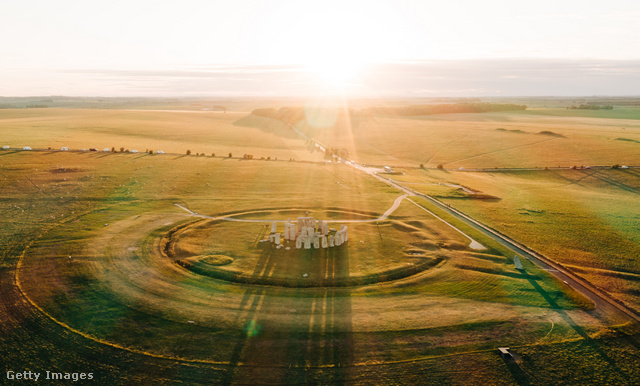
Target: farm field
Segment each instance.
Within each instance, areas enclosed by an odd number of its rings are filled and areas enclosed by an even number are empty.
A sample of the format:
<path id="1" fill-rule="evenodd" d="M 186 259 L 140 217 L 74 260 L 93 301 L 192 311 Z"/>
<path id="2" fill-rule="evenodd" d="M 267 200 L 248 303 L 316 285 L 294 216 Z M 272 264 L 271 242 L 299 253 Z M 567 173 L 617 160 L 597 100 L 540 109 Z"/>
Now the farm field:
<path id="1" fill-rule="evenodd" d="M 640 186 L 640 174 L 634 169 L 612 170 L 514 171 L 479 172 L 460 172 L 408 170 L 406 175 L 391 177 L 397 181 L 404 181 L 405 186 L 432 195 L 537 250 L 566 266 L 635 308 L 640 308 L 638 277 L 640 273 L 640 230 L 638 223 L 640 212 L 637 203 Z M 465 186 L 470 193 L 464 192 L 460 186 Z"/>
<path id="2" fill-rule="evenodd" d="M 5 216 L 0 222 L 0 356 L 10 364 L 71 371 L 74 363 L 85 363 L 103 382 L 190 383 L 246 383 L 258 376 L 268 383 L 370 384 L 401 379 L 415 382 L 515 384 L 627 383 L 640 378 L 637 365 L 639 326 L 624 315 L 606 312 L 546 271 L 523 258 L 524 270 L 516 270 L 511 250 L 416 197 L 404 197 L 402 192 L 356 169 L 340 163 L 330 163 L 281 122 L 237 112 L 170 112 L 84 109 L 29 109 L 1 111 L 2 140 L 13 148 L 106 147 L 163 150 L 169 154 L 0 150 L 0 206 Z M 613 164 L 637 165 L 638 125 L 637 120 L 534 116 L 526 112 L 403 117 L 355 118 L 352 128 L 299 126 L 323 144 L 342 143 L 357 163 L 407 165 L 403 175 L 381 175 L 447 203 L 556 261 L 638 310 L 638 289 L 640 240 L 636 204 L 640 183 L 637 169 L 467 172 L 415 168 L 420 162 L 429 167 L 512 167 Z M 322 250 L 277 249 L 264 240 L 273 220 L 281 233 L 284 221 L 306 214 L 349 228 L 349 243 L 331 250 Z M 499 358 L 496 348 L 510 346 L 517 357 L 512 361 Z M 253 160 L 240 159 L 244 153 L 255 155 Z M 484 194 L 484 199 L 471 198 L 472 192 Z M 206 156 L 184 155 L 187 149 Z M 470 238 L 485 249 L 473 249 Z"/>
<path id="3" fill-rule="evenodd" d="M 422 164 L 426 167 L 441 165 L 445 168 L 516 168 L 629 164 L 639 164 L 638 155 L 640 151 L 640 122 L 636 119 L 619 119 L 573 116 L 547 116 L 542 109 L 533 111 L 472 114 L 448 114 L 406 117 L 380 116 L 356 116 L 349 120 L 344 118 L 329 128 L 301 124 L 301 130 L 325 145 L 331 147 L 344 147 L 349 150 L 349 157 L 359 163 L 366 164 L 416 167 Z"/>
<path id="4" fill-rule="evenodd" d="M 192 111 L 153 111 L 126 109 L 113 110 L 99 109 L 6 109 L 1 111 L 0 120 L 3 136 L 3 146 L 59 149 L 65 147 L 75 150 L 95 148 L 101 151 L 105 148 L 118 150 L 136 150 L 142 153 L 149 150 L 180 154 L 185 154 L 188 149 L 194 154 L 214 155 L 226 158 L 230 152 L 234 157 L 241 157 L 245 154 L 252 154 L 255 158 L 321 160 L 322 156 L 308 151 L 303 142 L 281 123 L 276 121 L 256 127 L 255 118 L 244 112 Z"/>

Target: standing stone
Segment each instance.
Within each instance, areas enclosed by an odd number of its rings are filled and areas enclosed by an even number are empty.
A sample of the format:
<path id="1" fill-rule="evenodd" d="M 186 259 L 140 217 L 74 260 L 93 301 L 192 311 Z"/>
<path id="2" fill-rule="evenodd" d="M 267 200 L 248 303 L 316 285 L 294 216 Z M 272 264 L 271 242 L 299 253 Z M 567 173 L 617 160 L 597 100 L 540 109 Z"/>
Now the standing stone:
<path id="1" fill-rule="evenodd" d="M 335 239 L 334 235 L 329 235 L 328 240 L 329 247 L 334 247 L 335 245 Z"/>
<path id="2" fill-rule="evenodd" d="M 277 229 L 276 224 L 276 222 L 273 222 L 271 226 L 271 233 L 276 233 Z"/>
<path id="3" fill-rule="evenodd" d="M 302 237 L 298 237 L 296 240 L 296 247 L 297 249 L 301 249 L 302 247 Z"/>
<path id="4" fill-rule="evenodd" d="M 320 241 L 319 236 L 315 235 L 313 241 L 313 245 L 315 249 L 319 249 L 320 247 Z"/>
<path id="5" fill-rule="evenodd" d="M 518 256 L 516 255 L 515 254 L 514 259 L 515 268 L 519 270 L 523 270 L 524 269 L 522 264 Z"/>
<path id="6" fill-rule="evenodd" d="M 335 235 L 335 240 L 334 242 L 335 246 L 340 246 L 342 243 L 342 231 L 338 231 Z"/>
<path id="7" fill-rule="evenodd" d="M 328 246 L 327 238 L 324 234 L 320 236 L 321 244 L 322 248 L 327 248 Z"/>

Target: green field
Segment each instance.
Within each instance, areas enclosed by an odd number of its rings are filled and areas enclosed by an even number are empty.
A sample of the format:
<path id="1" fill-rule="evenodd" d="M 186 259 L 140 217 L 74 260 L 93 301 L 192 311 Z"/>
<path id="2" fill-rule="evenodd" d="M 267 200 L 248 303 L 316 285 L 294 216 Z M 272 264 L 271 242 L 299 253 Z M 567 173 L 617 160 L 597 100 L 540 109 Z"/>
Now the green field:
<path id="1" fill-rule="evenodd" d="M 637 203 L 640 186 L 640 175 L 635 169 L 615 170 L 514 171 L 474 173 L 412 170 L 405 175 L 394 178 L 419 191 L 433 195 L 475 217 L 481 219 L 494 228 L 517 239 L 559 262 L 636 308 L 640 307 L 638 276 L 640 272 L 640 230 L 637 225 L 640 213 Z M 469 194 L 454 186 L 439 185 L 436 181 L 445 181 L 470 188 L 478 193 Z M 473 197 L 480 194 L 489 195 L 492 199 L 479 199 Z"/>
<path id="2" fill-rule="evenodd" d="M 105 383 L 246 383 L 258 376 L 267 383 L 366 384 L 404 382 L 519 384 L 623 384 L 638 379 L 638 325 L 619 315 L 606 313 L 546 271 L 523 259 L 524 271 L 514 269 L 513 252 L 421 198 L 404 199 L 387 219 L 373 222 L 347 222 L 379 218 L 403 193 L 344 164 L 329 163 L 281 122 L 237 112 L 171 112 L 83 109 L 0 110 L 2 141 L 13 148 L 118 148 L 165 150 L 166 154 L 0 150 L 0 206 L 5 215 L 0 222 L 0 328 L 0 355 L 9 367 L 46 368 L 44 358 L 54 371 L 72 371 L 75 363 L 85 363 Z M 460 172 L 414 168 L 420 163 L 456 168 L 618 164 L 638 165 L 639 123 L 631 119 L 538 116 L 529 112 L 405 117 L 373 117 L 327 127 L 299 126 L 323 144 L 345 146 L 356 162 L 413 166 L 389 177 L 413 189 L 430 194 L 557 261 L 628 304 L 640 308 L 638 210 L 635 205 L 640 187 L 638 169 L 600 170 Z M 332 251 L 283 250 L 261 242 L 271 222 L 304 215 L 308 211 L 314 216 L 349 225 L 350 242 Z M 515 361 L 502 360 L 495 351 L 508 345 L 516 355 Z M 470 249 L 469 239 L 452 226 L 486 247 L 482 250 Z M 220 221 L 219 216 L 264 222 Z M 243 154 L 254 154 L 254 160 L 240 159 Z M 185 150 L 207 154 L 185 156 Z"/>

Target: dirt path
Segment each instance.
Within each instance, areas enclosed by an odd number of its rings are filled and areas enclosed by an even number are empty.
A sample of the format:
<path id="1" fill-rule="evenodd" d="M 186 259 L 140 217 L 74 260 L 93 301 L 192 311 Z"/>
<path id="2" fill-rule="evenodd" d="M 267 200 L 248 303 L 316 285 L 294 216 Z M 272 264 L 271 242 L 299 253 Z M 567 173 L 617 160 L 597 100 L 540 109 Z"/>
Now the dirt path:
<path id="1" fill-rule="evenodd" d="M 197 217 L 207 218 L 217 220 L 253 223 L 285 223 L 290 220 L 274 219 L 241 219 L 225 216 L 219 217 L 204 215 L 196 213 L 181 205 L 175 203 L 174 205 Z M 330 223 L 368 223 L 382 221 L 386 220 L 399 206 L 403 200 L 409 196 L 409 194 L 405 194 L 395 199 L 393 205 L 379 217 L 374 219 L 351 220 L 326 220 Z"/>

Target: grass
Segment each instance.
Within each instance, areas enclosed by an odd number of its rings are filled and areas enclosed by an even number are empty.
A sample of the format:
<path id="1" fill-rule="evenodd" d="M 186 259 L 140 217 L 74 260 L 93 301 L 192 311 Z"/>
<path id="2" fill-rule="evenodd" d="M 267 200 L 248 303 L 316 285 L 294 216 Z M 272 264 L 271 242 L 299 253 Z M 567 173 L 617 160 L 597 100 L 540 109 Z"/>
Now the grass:
<path id="1" fill-rule="evenodd" d="M 71 149 L 108 148 L 135 150 L 142 152 L 148 149 L 170 153 L 185 154 L 187 150 L 209 156 L 213 153 L 220 157 L 227 157 L 230 152 L 237 158 L 249 153 L 256 158 L 315 160 L 322 160 L 319 156 L 308 151 L 304 144 L 291 136 L 291 132 L 282 125 L 262 125 L 258 129 L 246 112 L 232 112 L 224 114 L 217 112 L 166 112 L 130 110 L 66 109 L 42 109 L 0 110 L 0 123 L 3 128 L 3 146 L 58 149 L 65 146 Z"/>
<path id="2" fill-rule="evenodd" d="M 249 183 L 245 177 L 231 180 L 226 172 L 234 170 L 237 176 L 250 166 L 282 170 L 279 164 L 258 162 L 221 162 L 209 167 L 211 186 L 205 186 L 198 164 L 202 160 L 186 158 L 169 160 L 151 157 L 137 158 L 133 155 L 118 155 L 100 158 L 87 154 L 51 154 L 21 153 L 4 156 L 3 164 L 14 171 L 15 180 L 20 181 L 28 170 L 33 189 L 54 201 L 76 191 L 94 209 L 86 214 L 66 213 L 70 220 L 45 233 L 29 250 L 20 273 L 22 286 L 32 299 L 53 316 L 80 331 L 123 346 L 170 356 L 184 356 L 188 349 L 189 357 L 211 360 L 228 359 L 230 354 L 222 350 L 214 355 L 207 349 L 179 348 L 182 335 L 178 332 L 187 320 L 194 319 L 203 329 L 193 333 L 218 345 L 217 339 L 232 339 L 245 319 L 241 315 L 251 310 L 250 304 L 241 305 L 253 291 L 190 273 L 153 254 L 160 235 L 174 224 L 190 220 L 188 215 L 171 204 L 177 196 L 190 207 L 214 213 L 236 207 L 247 211 L 255 198 L 263 194 L 262 186 Z M 403 330 L 425 325 L 425 313 L 417 319 L 412 315 L 427 302 L 447 298 L 449 313 L 461 307 L 490 310 L 494 308 L 508 309 L 512 318 L 532 307 L 549 307 L 544 298 L 516 273 L 498 250 L 483 259 L 463 252 L 464 242 L 457 233 L 405 201 L 388 223 L 381 224 L 382 239 L 401 243 L 390 249 L 401 249 L 403 229 L 413 229 L 405 248 L 421 249 L 430 255 L 439 243 L 444 246 L 438 254 L 448 261 L 442 268 L 433 268 L 438 279 L 419 275 L 409 291 L 404 284 L 343 291 L 283 289 L 255 292 L 271 305 L 257 314 L 263 326 L 283 325 L 296 331 L 306 328 L 316 318 L 304 311 L 290 320 L 282 319 L 290 308 L 309 310 L 328 296 L 361 310 L 388 303 L 405 309 L 376 319 L 374 331 Z M 362 181 L 363 187 L 370 183 L 373 189 L 357 188 L 358 180 L 341 173 L 354 173 L 343 166 L 329 174 L 343 183 L 327 184 L 327 179 L 305 179 L 297 164 L 284 163 L 285 167 L 300 174 L 298 181 L 309 181 L 308 191 L 322 192 L 334 206 L 381 214 L 398 194 L 375 188 L 376 180 Z M 349 275 L 374 274 L 377 260 L 393 267 L 394 259 L 408 259 L 397 253 L 387 261 L 384 247 L 361 250 L 360 238 L 373 245 L 381 238 L 371 224 L 360 229 L 354 224 L 350 242 Z M 555 289 L 556 284 L 537 273 L 535 278 L 557 302 L 556 306 L 572 310 L 576 305 Z M 155 175 L 165 176 L 174 166 L 190 164 L 175 183 L 177 191 L 163 193 L 159 188 L 164 185 Z M 335 317 L 344 318 L 357 330 L 374 320 L 366 312 L 348 313 L 336 310 Z M 211 238 L 213 249 L 205 243 L 197 255 L 216 254 L 232 251 L 214 249 L 220 243 Z M 213 178 L 220 178 L 232 186 L 236 195 L 224 195 Z M 50 171 L 43 167 L 53 162 L 73 171 L 63 173 Z M 289 196 L 270 203 L 276 209 L 292 202 Z M 21 198 L 19 207 L 30 198 L 16 187 L 15 198 Z M 172 338 L 152 339 L 167 330 L 176 330 Z M 230 234 L 219 237 L 233 240 L 236 224 L 231 223 Z M 323 167 L 311 165 L 304 170 L 313 175 Z M 208 314 L 213 301 L 222 313 Z M 474 347 L 474 343 L 460 342 L 459 349 Z M 411 219 L 406 225 L 395 229 L 393 224 Z M 353 194 L 346 200 L 339 198 L 345 190 Z M 484 315 L 477 320 L 494 320 L 494 316 Z M 59 207 L 78 205 L 74 199 Z M 430 323 L 440 324 L 443 319 L 439 316 Z M 290 192 L 289 185 L 274 185 Z M 422 294 L 423 300 L 416 302 L 416 294 Z M 396 319 L 404 313 L 410 320 Z M 243 180 L 247 186 L 234 186 Z M 322 199 L 316 205 L 327 205 Z M 216 338 L 205 338 L 215 332 Z M 423 231 L 422 240 L 415 239 Z"/>
<path id="3" fill-rule="evenodd" d="M 633 328 L 617 329 L 586 311 L 588 305 L 547 273 L 524 261 L 524 273 L 513 268 L 512 252 L 443 213 L 423 199 L 417 201 L 489 248 L 482 252 L 466 249 L 467 240 L 406 200 L 381 227 L 354 225 L 348 259 L 333 267 L 336 273 L 373 277 L 382 269 L 393 269 L 410 257 L 394 252 L 420 250 L 438 259 L 435 265 L 410 277 L 371 285 L 336 288 L 299 288 L 234 284 L 181 268 L 159 254 L 160 240 L 171 228 L 194 220 L 174 202 L 204 215 L 238 214 L 245 218 L 284 213 L 284 209 L 352 212 L 357 218 L 382 214 L 400 193 L 344 165 L 164 155 L 1 151 L 0 206 L 5 214 L 0 231 L 0 316 L 3 320 L 0 353 L 8 366 L 52 366 L 62 370 L 80 362 L 94 367 L 104 382 L 180 379 L 185 382 L 248 380 L 258 369 L 266 381 L 361 383 L 424 376 L 442 381 L 569 383 L 570 379 L 623 382 L 638 376 L 631 365 L 638 349 Z M 443 200 L 564 264 L 579 267 L 581 275 L 628 301 L 635 301 L 637 232 L 635 228 L 637 177 L 632 170 L 473 174 L 408 169 L 408 175 L 392 177 L 426 193 L 437 192 Z M 481 165 L 489 159 L 506 166 L 544 159 L 571 162 L 580 159 L 632 164 L 637 137 L 627 122 L 570 117 L 554 118 L 499 114 L 402 119 L 383 117 L 357 123 L 351 133 L 325 133 L 326 138 L 343 138 L 355 154 L 379 163 L 456 160 L 466 156 L 465 165 Z M 264 154 L 279 151 L 315 156 L 278 124 L 230 114 L 140 112 L 49 109 L 45 111 L 2 111 L 0 118 L 9 138 L 17 143 L 30 136 L 35 144 L 78 143 L 103 138 L 132 145 L 185 146 L 208 153 L 230 144 L 234 152 Z M 245 270 L 262 277 L 279 272 L 296 275 L 305 267 L 270 257 L 271 271 L 266 271 L 250 246 L 216 241 L 256 235 L 260 230 L 232 225 L 213 238 L 206 227 L 192 241 L 194 260 L 208 267 Z M 29 243 L 19 274 L 21 287 L 47 314 L 72 328 L 64 327 L 28 305 L 13 285 L 18 257 Z M 506 364 L 492 351 L 503 345 L 514 346 L 521 357 L 519 367 Z M 492 200 L 475 200 L 455 187 L 436 185 L 444 180 L 496 197 Z M 597 363 L 598 373 L 568 369 L 564 357 Z M 227 265 L 213 266 L 203 258 L 223 255 L 235 258 Z M 565 136 L 536 145 L 527 141 L 550 139 L 537 133 L 548 130 Z M 176 127 L 190 127 L 181 138 L 172 133 Z M 549 154 L 530 153 L 537 146 Z M 552 146 L 561 140 L 564 153 Z M 500 127 L 525 133 L 495 130 Z M 627 129 L 613 127 L 623 122 Z"/>
<path id="4" fill-rule="evenodd" d="M 640 214 L 635 204 L 640 188 L 640 178 L 634 170 L 569 170 L 565 171 L 535 171 L 476 173 L 450 173 L 438 171 L 417 171 L 396 179 L 412 182 L 409 186 L 425 193 L 439 195 L 440 199 L 532 248 L 565 265 L 578 267 L 580 275 L 636 308 L 640 305 L 637 289 L 637 280 L 624 274 L 636 274 L 640 272 L 640 266 L 636 257 L 640 254 L 640 232 L 635 225 Z M 442 179 L 451 183 L 460 184 L 499 198 L 499 200 L 479 200 L 460 198 L 453 194 L 442 193 L 443 186 L 426 184 L 434 179 Z M 424 184 L 415 183 L 422 180 Z"/>
<path id="5" fill-rule="evenodd" d="M 451 114 L 416 117 L 391 117 L 387 116 L 357 117 L 347 122 L 339 122 L 333 127 L 308 127 L 304 125 L 300 128 L 327 146 L 349 148 L 350 158 L 360 163 L 417 167 L 420 163 L 430 168 L 442 164 L 445 168 L 544 167 L 592 165 L 637 164 L 638 147 L 636 141 L 640 140 L 637 120 L 615 119 L 597 116 L 591 117 L 534 115 L 527 112 L 472 114 Z M 627 142 L 614 140 L 620 137 L 632 140 Z M 546 132 L 555 135 L 540 135 Z"/>

